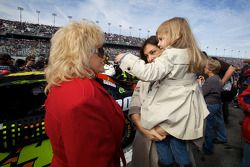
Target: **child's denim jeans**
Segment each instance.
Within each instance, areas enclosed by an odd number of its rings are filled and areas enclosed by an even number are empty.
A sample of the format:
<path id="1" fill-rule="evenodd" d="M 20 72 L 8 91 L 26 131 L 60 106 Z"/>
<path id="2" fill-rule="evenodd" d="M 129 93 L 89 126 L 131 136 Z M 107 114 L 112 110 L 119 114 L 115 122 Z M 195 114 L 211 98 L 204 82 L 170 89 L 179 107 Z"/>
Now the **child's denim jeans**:
<path id="1" fill-rule="evenodd" d="M 210 113 L 206 119 L 205 139 L 203 146 L 203 152 L 206 154 L 212 154 L 214 145 L 213 146 L 213 141 L 216 137 L 217 130 L 218 131 L 220 131 L 221 137 L 222 139 L 222 136 L 226 136 L 226 131 L 221 110 L 221 104 L 208 104 L 207 106 Z M 225 137 L 223 137 L 223 143 L 225 140 L 225 142 L 227 141 Z"/>
<path id="2" fill-rule="evenodd" d="M 189 165 L 190 163 L 189 157 L 186 144 L 186 141 L 178 139 L 172 136 L 170 136 L 168 137 L 162 141 L 159 141 L 155 142 L 159 159 L 159 163 L 162 165 L 170 165 L 176 163 L 179 165 Z"/>

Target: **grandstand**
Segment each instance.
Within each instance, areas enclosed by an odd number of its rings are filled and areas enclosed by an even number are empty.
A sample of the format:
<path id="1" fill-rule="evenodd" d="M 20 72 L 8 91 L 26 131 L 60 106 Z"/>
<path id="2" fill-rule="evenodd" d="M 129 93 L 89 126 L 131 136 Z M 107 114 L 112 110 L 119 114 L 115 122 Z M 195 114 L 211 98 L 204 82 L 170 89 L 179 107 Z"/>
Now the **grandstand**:
<path id="1" fill-rule="evenodd" d="M 24 58 L 28 55 L 33 55 L 37 57 L 39 56 L 48 57 L 50 48 L 50 39 L 54 33 L 58 30 L 59 27 L 57 27 L 46 25 L 35 24 L 23 22 L 0 19 L 0 52 L 8 53 L 15 58 Z M 131 52 L 136 55 L 139 55 L 139 50 L 142 43 L 145 39 L 136 37 L 119 35 L 110 33 L 105 33 L 105 37 L 106 41 L 104 45 L 105 52 L 110 58 L 110 60 L 113 60 L 115 55 L 120 52 Z M 236 58 L 232 58 L 218 57 L 221 59 L 237 67 L 242 67 L 243 63 L 242 59 Z"/>

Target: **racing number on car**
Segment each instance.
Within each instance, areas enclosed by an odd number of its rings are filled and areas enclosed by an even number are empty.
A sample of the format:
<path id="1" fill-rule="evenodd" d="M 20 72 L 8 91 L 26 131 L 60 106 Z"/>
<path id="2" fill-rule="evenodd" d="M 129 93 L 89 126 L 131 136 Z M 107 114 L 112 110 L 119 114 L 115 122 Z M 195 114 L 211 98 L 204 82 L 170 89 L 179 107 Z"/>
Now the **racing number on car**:
<path id="1" fill-rule="evenodd" d="M 129 97 L 126 97 L 122 99 L 117 99 L 116 102 L 122 107 L 123 111 L 129 110 L 131 100 L 131 96 L 127 96 Z"/>

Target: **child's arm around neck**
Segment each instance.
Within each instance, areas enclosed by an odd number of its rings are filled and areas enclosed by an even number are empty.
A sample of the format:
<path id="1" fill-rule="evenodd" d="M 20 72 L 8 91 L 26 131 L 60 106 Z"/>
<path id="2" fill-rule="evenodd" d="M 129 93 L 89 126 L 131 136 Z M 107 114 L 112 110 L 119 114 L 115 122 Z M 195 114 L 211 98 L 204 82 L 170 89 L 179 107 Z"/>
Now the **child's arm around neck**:
<path id="1" fill-rule="evenodd" d="M 187 65 L 189 64 L 189 60 L 188 53 L 187 49 L 182 49 L 168 48 L 170 49 L 165 49 L 162 54 L 151 63 L 144 64 L 146 63 L 138 57 L 129 53 L 124 56 L 121 62 L 120 67 L 122 70 L 134 75 L 138 78 L 144 81 L 148 82 L 160 80 L 169 76 L 167 75 L 170 74 L 176 64 L 176 62 L 180 64 Z"/>

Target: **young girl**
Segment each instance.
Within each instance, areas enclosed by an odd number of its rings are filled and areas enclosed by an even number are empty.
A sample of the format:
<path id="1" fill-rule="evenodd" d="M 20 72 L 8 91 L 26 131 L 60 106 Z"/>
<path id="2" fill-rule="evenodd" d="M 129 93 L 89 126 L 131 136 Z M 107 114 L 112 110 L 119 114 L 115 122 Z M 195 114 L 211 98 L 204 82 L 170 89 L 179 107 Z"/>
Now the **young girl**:
<path id="1" fill-rule="evenodd" d="M 191 140 L 201 138 L 203 135 L 204 118 L 209 114 L 202 94 L 196 81 L 195 74 L 202 70 L 204 59 L 196 43 L 188 22 L 184 18 L 176 17 L 162 23 L 159 27 L 156 34 L 159 41 L 158 46 L 164 50 L 163 53 L 151 63 L 145 64 L 145 62 L 137 57 L 129 53 L 125 54 L 121 54 L 116 57 L 116 61 L 121 63 L 120 65 L 121 69 L 126 71 L 144 81 L 151 82 L 148 92 L 141 108 L 141 123 L 144 128 L 149 129 L 154 129 L 163 135 L 168 135 L 165 142 L 169 145 L 171 143 L 178 147 L 178 155 L 173 155 L 173 158 L 168 158 L 168 155 L 162 155 L 162 150 L 169 154 L 169 148 L 163 149 L 165 144 L 157 148 L 159 156 L 159 162 L 165 165 L 170 165 L 174 159 L 179 165 L 188 165 L 189 161 L 185 145 L 184 140 Z"/>

